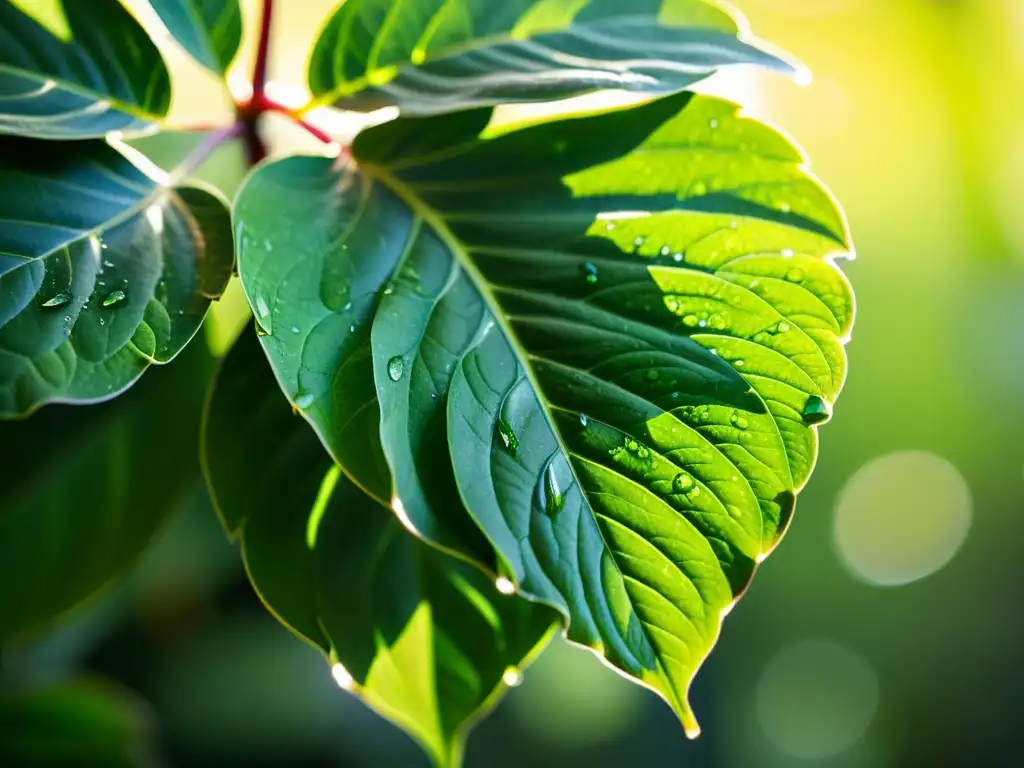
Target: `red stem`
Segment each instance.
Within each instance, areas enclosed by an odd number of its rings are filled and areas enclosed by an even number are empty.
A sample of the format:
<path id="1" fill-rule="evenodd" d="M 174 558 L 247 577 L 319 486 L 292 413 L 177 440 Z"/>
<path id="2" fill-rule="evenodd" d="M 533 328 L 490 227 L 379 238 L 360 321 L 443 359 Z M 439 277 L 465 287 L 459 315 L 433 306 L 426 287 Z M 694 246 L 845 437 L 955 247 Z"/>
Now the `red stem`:
<path id="1" fill-rule="evenodd" d="M 323 143 L 328 144 L 333 144 L 338 143 L 323 131 L 309 123 L 299 116 L 296 110 L 291 109 L 284 105 L 267 98 L 264 96 L 258 102 L 261 111 L 275 112 L 287 116 L 296 124 Z"/>
<path id="2" fill-rule="evenodd" d="M 273 13 L 274 0 L 263 0 L 263 4 L 260 33 L 252 83 L 254 100 L 258 99 L 265 94 L 269 53 L 269 47 Z"/>

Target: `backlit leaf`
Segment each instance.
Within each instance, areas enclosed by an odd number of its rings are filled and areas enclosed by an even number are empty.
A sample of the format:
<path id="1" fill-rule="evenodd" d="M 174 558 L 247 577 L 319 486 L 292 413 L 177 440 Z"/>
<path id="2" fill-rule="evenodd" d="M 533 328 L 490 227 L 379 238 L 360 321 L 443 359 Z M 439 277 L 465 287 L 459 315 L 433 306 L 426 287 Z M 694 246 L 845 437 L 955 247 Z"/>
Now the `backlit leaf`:
<path id="1" fill-rule="evenodd" d="M 429 114 L 503 102 L 555 100 L 604 88 L 659 93 L 678 91 L 728 64 L 758 64 L 782 71 L 792 71 L 791 65 L 746 41 L 747 36 L 730 13 L 708 0 L 423 0 L 419 2 L 393 2 L 389 0 L 347 0 L 328 22 L 314 50 L 309 73 L 310 88 L 320 103 L 339 102 L 348 108 L 371 109 L 394 104 L 407 114 Z"/>
<path id="2" fill-rule="evenodd" d="M 344 334 L 314 335 L 328 303 L 360 298 L 360 324 L 369 324 L 375 386 L 381 419 L 380 440 L 403 516 L 422 535 L 449 548 L 460 539 L 448 526 L 456 493 L 498 552 L 500 574 L 524 594 L 557 606 L 569 619 L 569 638 L 590 648 L 667 699 L 692 734 L 698 729 L 686 699 L 691 679 L 716 640 L 723 617 L 781 536 L 816 457 L 818 424 L 826 420 L 845 378 L 844 342 L 852 325 L 854 296 L 832 258 L 851 249 L 845 221 L 830 194 L 805 170 L 805 157 L 783 137 L 721 100 L 684 93 L 631 109 L 544 123 L 501 134 L 489 129 L 490 109 L 387 123 L 362 133 L 352 149 L 360 170 L 342 186 L 329 160 L 293 159 L 260 168 L 239 194 L 239 225 L 246 227 L 239 258 L 243 286 L 265 324 L 263 343 L 284 388 L 299 406 L 329 402 L 337 377 L 364 364 L 344 349 Z M 298 230 L 272 206 L 315 187 L 333 189 L 329 214 Z M 318 429 L 330 445 L 347 426 L 327 409 L 318 414 Z"/>
<path id="3" fill-rule="evenodd" d="M 554 627 L 555 614 L 545 607 L 500 594 L 481 572 L 429 547 L 407 533 L 393 515 L 343 477 L 307 424 L 292 413 L 253 334 L 244 333 L 225 360 L 208 405 L 203 444 L 204 465 L 211 493 L 227 530 L 241 539 L 247 569 L 257 591 L 278 618 L 330 658 L 336 681 L 417 738 L 438 766 L 458 765 L 466 732 L 494 704 L 521 667 L 544 646 Z"/>
<path id="4" fill-rule="evenodd" d="M 72 0 L 62 2 L 68 36 L 63 40 L 8 0 L 0 0 L 0 134 L 15 134 L 44 139 L 77 139 L 103 136 L 107 132 L 140 130 L 163 117 L 168 111 L 171 94 L 169 74 L 159 52 L 140 25 L 117 0 Z"/>
<path id="5" fill-rule="evenodd" d="M 176 40 L 199 64 L 221 75 L 225 74 L 237 53 L 242 39 L 242 14 L 237 0 L 149 0 L 152 6 Z"/>

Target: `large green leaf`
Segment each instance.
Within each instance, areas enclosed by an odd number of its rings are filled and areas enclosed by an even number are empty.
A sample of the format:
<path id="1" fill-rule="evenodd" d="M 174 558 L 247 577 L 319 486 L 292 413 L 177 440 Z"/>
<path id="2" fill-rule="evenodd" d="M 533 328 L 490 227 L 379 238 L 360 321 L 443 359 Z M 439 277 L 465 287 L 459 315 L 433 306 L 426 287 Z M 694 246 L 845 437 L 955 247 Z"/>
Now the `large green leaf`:
<path id="1" fill-rule="evenodd" d="M 195 483 L 200 472 L 196 452 L 205 384 L 212 372 L 213 360 L 203 344 L 192 344 L 175 365 L 156 371 L 121 399 L 89 408 L 50 407 L 21 422 L 0 422 L 0 444 L 4 457 L 0 465 L 0 643 L 36 630 L 113 581 L 131 565 Z"/>
<path id="2" fill-rule="evenodd" d="M 5 136 L 0 142 L 0 303 L 0 417 L 20 416 L 48 402 L 89 402 L 112 397 L 131 385 L 151 364 L 169 362 L 197 332 L 212 299 L 220 295 L 230 277 L 233 260 L 230 218 L 225 204 L 216 194 L 194 187 L 168 187 L 142 173 L 117 151 L 101 142 L 54 143 Z"/>
<path id="3" fill-rule="evenodd" d="M 221 75 L 225 74 L 238 52 L 242 37 L 242 14 L 237 0 L 150 0 L 151 4 L 170 32 L 183 48 L 201 65 Z"/>
<path id="4" fill-rule="evenodd" d="M 521 667 L 544 646 L 555 625 L 555 614 L 542 606 L 500 594 L 480 571 L 435 551 L 404 531 L 394 516 L 343 478 L 307 424 L 292 413 L 253 334 L 245 333 L 226 358 L 208 403 L 202 456 L 211 493 L 229 533 L 241 538 L 248 573 L 266 605 L 287 625 L 330 657 L 337 681 L 416 737 L 439 766 L 458 765 L 465 736 L 473 722 L 494 704 Z"/>
<path id="5" fill-rule="evenodd" d="M 140 25 L 117 0 L 75 0 L 61 3 L 70 39 L 61 39 L 7 0 L 0 0 L 0 134 L 15 134 L 44 139 L 74 139 L 98 137 L 112 131 L 141 130 L 168 112 L 171 94 L 169 74 L 159 52 Z"/>
<path id="6" fill-rule="evenodd" d="M 0 697 L 0 764 L 22 768 L 62 768 L 73 765 L 82 768 L 134 768 L 156 764 L 155 754 L 151 753 L 154 730 L 150 714 L 135 697 L 121 689 L 99 681 L 80 680 Z"/>
<path id="7" fill-rule="evenodd" d="M 327 383 L 341 370 L 363 366 L 334 336 L 314 339 L 308 322 L 350 282 L 364 280 L 361 263 L 394 270 L 375 298 L 361 294 L 363 305 L 373 308 L 371 350 L 382 421 L 380 435 L 403 515 L 425 537 L 450 544 L 449 509 L 437 504 L 457 493 L 499 553 L 500 573 L 526 595 L 555 605 L 569 617 L 569 636 L 660 693 L 693 733 L 698 728 L 685 698 L 692 677 L 714 643 L 723 617 L 784 530 L 817 454 L 816 426 L 827 418 L 845 377 L 844 341 L 852 324 L 853 294 L 831 257 L 850 249 L 846 224 L 833 199 L 805 169 L 805 157 L 783 137 L 720 100 L 683 93 L 631 109 L 551 122 L 499 135 L 487 129 L 490 110 L 390 122 L 360 134 L 353 151 L 361 172 L 340 188 L 333 167 L 319 160 L 292 160 L 260 169 L 242 190 L 237 210 L 252 240 L 239 253 L 242 283 L 273 333 L 262 340 L 276 366 L 301 354 L 302 365 Z M 264 201 L 284 200 L 315 183 L 334 185 L 332 248 L 320 251 L 316 220 L 297 233 L 285 211 L 278 218 Z M 294 275 L 318 265 L 320 273 L 303 279 L 323 292 L 290 293 Z M 262 243 L 295 273 L 255 256 L 251 243 Z M 328 443 L 345 427 L 326 413 L 319 425 Z M 345 234 L 378 231 L 388 247 L 376 248 Z M 327 396 L 325 383 L 309 396 Z M 450 489 L 436 487 L 454 474 Z"/>
<path id="8" fill-rule="evenodd" d="M 547 101 L 605 88 L 660 93 L 680 90 L 727 64 L 757 64 L 789 72 L 793 66 L 744 40 L 734 17 L 710 0 L 422 0 L 418 2 L 394 2 L 390 0 L 348 0 L 329 21 L 315 47 L 309 70 L 310 86 L 319 103 L 339 102 L 349 108 L 368 109 L 394 104 L 407 114 L 428 114 L 511 101 Z"/>

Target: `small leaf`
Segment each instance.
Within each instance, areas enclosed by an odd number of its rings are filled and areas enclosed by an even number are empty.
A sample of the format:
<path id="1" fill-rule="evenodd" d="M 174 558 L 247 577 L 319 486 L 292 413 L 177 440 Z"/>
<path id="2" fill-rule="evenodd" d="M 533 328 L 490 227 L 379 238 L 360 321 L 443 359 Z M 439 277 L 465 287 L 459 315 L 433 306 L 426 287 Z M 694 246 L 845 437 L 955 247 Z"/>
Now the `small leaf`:
<path id="1" fill-rule="evenodd" d="M 122 689 L 101 681 L 85 679 L 0 697 L 0 764 L 30 768 L 60 768 L 71 765 L 110 768 L 136 768 L 154 764 L 153 745 L 154 729 L 150 713 L 137 698 Z"/>
<path id="2" fill-rule="evenodd" d="M 92 408 L 53 407 L 18 422 L 0 422 L 0 438 L 4 459 L 0 467 L 0 637 L 0 643 L 44 628 L 53 618 L 68 611 L 120 576 L 135 560 L 194 485 L 200 469 L 195 454 L 205 385 L 214 363 L 203 344 L 193 344 L 175 365 L 153 373 L 124 397 Z"/>
<path id="3" fill-rule="evenodd" d="M 170 32 L 182 47 L 201 65 L 223 76 L 237 54 L 242 40 L 242 14 L 237 0 L 150 0 L 151 4 Z"/>
<path id="4" fill-rule="evenodd" d="M 791 73 L 792 65 L 745 41 L 736 20 L 726 11 L 707 0 L 426 0 L 422 2 L 394 2 L 390 0 L 348 0 L 327 23 L 315 48 L 308 73 L 310 86 L 319 103 L 339 103 L 347 108 L 368 110 L 397 104 L 405 114 L 431 114 L 505 102 L 548 101 L 605 89 L 663 93 L 680 90 L 727 64 L 756 64 Z"/>
<path id="5" fill-rule="evenodd" d="M 423 536 L 449 547 L 459 539 L 447 528 L 456 494 L 497 551 L 502 584 L 559 608 L 569 619 L 569 636 L 664 696 L 692 734 L 698 729 L 686 697 L 692 677 L 712 647 L 725 614 L 783 533 L 818 452 L 816 431 L 846 378 L 844 349 L 853 319 L 853 295 L 832 257 L 850 250 L 846 222 L 830 194 L 805 169 L 805 157 L 784 138 L 721 100 L 684 93 L 630 109 L 546 122 L 500 135 L 488 130 L 492 110 L 395 121 L 366 130 L 352 148 L 358 167 L 345 203 L 331 208 L 332 248 L 316 250 L 312 226 L 303 231 L 303 247 L 285 247 L 289 215 L 262 203 L 253 235 L 282 257 L 258 259 L 243 245 L 238 258 L 248 298 L 279 292 L 297 252 L 321 273 L 303 278 L 311 285 L 362 286 L 381 421 L 381 444 L 406 521 Z M 333 184 L 328 166 L 295 178 L 282 163 L 261 168 L 242 191 L 238 206 L 297 197 L 313 184 Z M 302 349 L 302 365 L 327 380 L 354 363 L 327 335 Z M 338 258 L 350 233 L 387 232 L 387 249 L 361 242 L 359 263 Z M 269 304 L 266 321 L 277 328 L 279 312 L 315 304 L 311 290 L 283 306 Z M 329 444 L 344 425 L 327 411 L 317 427 Z M 262 339 L 278 371 L 297 356 Z M 371 284 L 360 271 L 364 262 L 378 270 Z M 402 360 L 402 376 L 390 375 L 395 357 Z"/>
<path id="6" fill-rule="evenodd" d="M 168 188 L 145 175 L 114 149 L 100 142 L 57 144 L 17 138 L 0 139 L 0 217 L 6 222 L 0 232 L 0 292 L 6 299 L 0 307 L 0 419 L 21 416 L 49 402 L 91 402 L 115 396 L 133 383 L 151 364 L 168 362 L 186 345 L 200 327 L 212 299 L 220 295 L 230 276 L 233 260 L 229 213 L 219 196 L 195 187 Z"/>
<path id="7" fill-rule="evenodd" d="M 265 603 L 283 622 L 329 657 L 336 681 L 406 730 L 421 743 L 438 766 L 458 766 L 467 730 L 498 700 L 508 679 L 544 647 L 554 627 L 556 615 L 544 607 L 501 594 L 478 570 L 440 553 L 405 532 L 394 516 L 346 480 L 324 451 L 312 429 L 290 412 L 253 333 L 247 333 L 238 341 L 223 363 L 208 404 L 202 454 L 211 494 L 228 532 L 241 538 L 248 573 Z"/>
<path id="8" fill-rule="evenodd" d="M 43 139 L 77 139 L 99 137 L 113 131 L 137 131 L 166 116 L 172 95 L 169 73 L 155 45 L 127 10 L 115 0 L 61 2 L 70 38 L 62 40 L 7 0 L 0 0 L 0 134 L 14 134 Z"/>

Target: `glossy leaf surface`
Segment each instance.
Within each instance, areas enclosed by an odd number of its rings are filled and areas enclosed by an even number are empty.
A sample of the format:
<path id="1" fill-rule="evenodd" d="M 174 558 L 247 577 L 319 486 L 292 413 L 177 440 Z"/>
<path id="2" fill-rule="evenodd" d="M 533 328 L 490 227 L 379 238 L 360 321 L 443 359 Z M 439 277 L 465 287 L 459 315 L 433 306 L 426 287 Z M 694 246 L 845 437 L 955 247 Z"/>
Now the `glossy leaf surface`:
<path id="1" fill-rule="evenodd" d="M 54 143 L 8 137 L 0 140 L 0 296 L 0 417 L 21 416 L 48 402 L 90 402 L 112 397 L 131 385 L 151 364 L 169 362 L 197 332 L 212 300 L 221 294 L 229 278 L 233 262 L 230 217 L 223 201 L 213 193 L 194 187 L 167 188 L 144 174 L 114 149 L 101 142 Z"/>
<path id="2" fill-rule="evenodd" d="M 82 680 L 0 697 L 0 764 L 30 768 L 60 768 L 71 765 L 87 768 L 134 768 L 154 764 L 154 756 L 151 752 L 153 731 L 149 713 L 139 701 L 121 689 L 95 681 Z"/>
<path id="3" fill-rule="evenodd" d="M 291 411 L 253 334 L 245 333 L 225 359 L 208 406 L 203 444 L 204 464 L 211 493 L 229 534 L 240 538 L 249 575 L 261 597 L 280 620 L 331 658 L 335 680 L 418 739 L 438 766 L 458 765 L 465 734 L 476 719 L 494 704 L 506 685 L 501 681 L 537 653 L 552 632 L 555 615 L 545 607 L 500 594 L 481 572 L 434 550 L 406 532 L 393 515 L 345 479 L 320 444 L 313 430 Z"/>
<path id="4" fill-rule="evenodd" d="M 82 602 L 126 571 L 194 485 L 200 471 L 196 451 L 205 384 L 212 371 L 212 359 L 202 343 L 192 344 L 173 365 L 154 372 L 122 398 L 90 408 L 53 407 L 18 422 L 0 422 L 0 444 L 5 446 L 0 479 L 0 643 L 45 628 L 55 618 Z"/>
<path id="5" fill-rule="evenodd" d="M 325 303 L 360 295 L 363 324 L 371 317 L 370 345 L 381 418 L 381 443 L 405 517 L 421 534 L 448 547 L 459 538 L 447 527 L 456 494 L 498 551 L 500 572 L 526 594 L 560 608 L 569 619 L 569 636 L 665 697 L 692 733 L 698 729 L 685 697 L 692 678 L 717 637 L 723 617 L 782 534 L 817 454 L 816 425 L 827 419 L 845 376 L 844 342 L 852 324 L 854 297 L 831 257 L 851 249 L 843 215 L 787 139 L 717 99 L 681 94 L 631 109 L 545 123 L 499 135 L 487 129 L 490 110 L 388 123 L 362 133 L 353 148 L 361 173 L 339 186 L 328 160 L 288 160 L 260 169 L 240 195 L 239 219 L 257 247 L 240 246 L 241 277 L 268 333 L 262 340 L 276 369 L 296 362 L 319 377 L 316 389 L 281 379 L 299 408 L 321 401 L 343 370 L 364 365 L 344 349 L 344 333 L 314 337 L 312 323 Z M 317 185 L 332 189 L 330 249 L 317 225 L 295 231 L 268 206 Z M 299 259 L 320 268 L 303 295 L 288 293 Z M 347 426 L 326 411 L 317 425 L 329 445 Z"/>
<path id="6" fill-rule="evenodd" d="M 555 100 L 600 89 L 616 89 L 660 93 L 680 90 L 725 65 L 747 63 L 792 72 L 790 64 L 745 41 L 736 20 L 720 6 L 705 0 L 424 0 L 420 2 L 393 2 L 389 0 L 347 0 L 329 21 L 315 47 L 310 67 L 310 88 L 321 103 L 338 102 L 349 108 L 368 109 L 397 104 L 405 114 L 430 114 L 504 102 Z"/>
<path id="7" fill-rule="evenodd" d="M 162 118 L 169 108 L 171 93 L 169 74 L 159 52 L 140 25 L 117 0 L 73 0 L 61 2 L 66 28 L 66 38 L 55 35 L 8 0 L 0 0 L 0 134 L 15 134 L 44 139 L 75 139 L 99 137 L 109 132 L 139 130 Z"/>
<path id="8" fill-rule="evenodd" d="M 237 0 L 149 0 L 152 6 L 178 43 L 201 65 L 221 75 L 225 74 L 236 55 L 241 44 L 243 27 L 241 10 Z"/>

